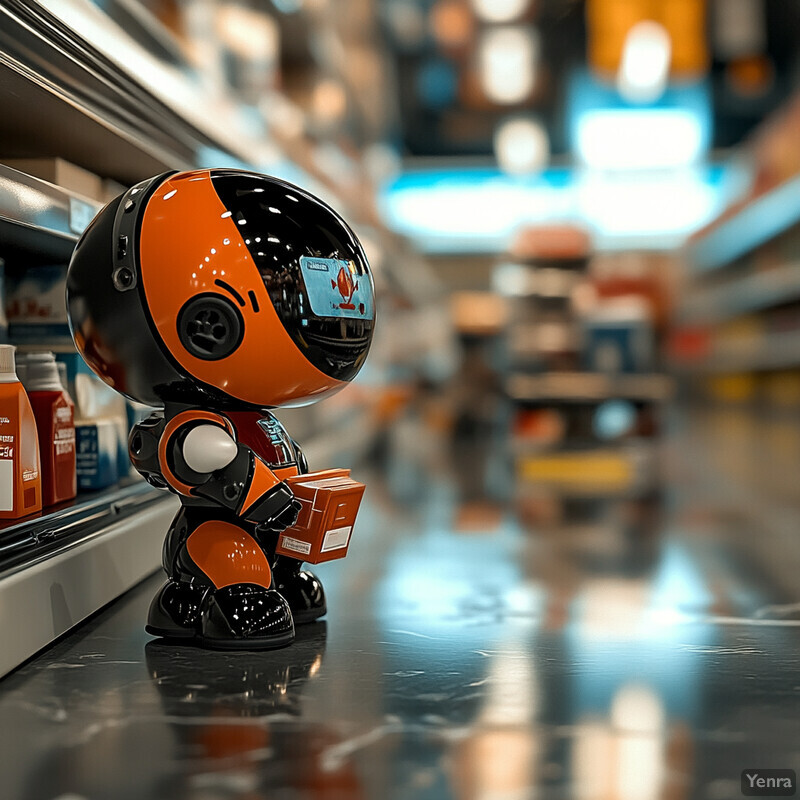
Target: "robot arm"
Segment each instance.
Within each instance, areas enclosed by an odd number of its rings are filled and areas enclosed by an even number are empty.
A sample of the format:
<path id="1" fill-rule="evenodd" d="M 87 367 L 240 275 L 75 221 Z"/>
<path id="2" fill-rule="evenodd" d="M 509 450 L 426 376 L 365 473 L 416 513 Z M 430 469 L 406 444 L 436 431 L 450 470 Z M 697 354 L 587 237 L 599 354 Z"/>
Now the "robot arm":
<path id="1" fill-rule="evenodd" d="M 224 507 L 250 522 L 280 529 L 292 524 L 297 517 L 297 505 L 289 488 L 247 447 L 235 441 L 232 428 L 225 418 L 208 412 L 188 411 L 174 417 L 165 427 L 159 443 L 159 463 L 163 477 L 173 490 L 185 496 L 203 498 Z"/>

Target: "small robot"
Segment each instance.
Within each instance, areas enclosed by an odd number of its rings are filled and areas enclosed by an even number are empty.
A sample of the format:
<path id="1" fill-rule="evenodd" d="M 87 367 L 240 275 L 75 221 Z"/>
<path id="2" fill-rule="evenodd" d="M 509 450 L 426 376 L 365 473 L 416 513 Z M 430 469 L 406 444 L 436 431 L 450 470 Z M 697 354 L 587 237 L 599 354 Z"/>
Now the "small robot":
<path id="1" fill-rule="evenodd" d="M 357 375 L 367 357 L 375 322 L 374 286 L 366 256 L 352 229 L 330 207 L 300 188 L 273 178 L 240 170 L 219 169 L 164 174 L 136 185 L 101 210 L 77 244 L 68 272 L 67 303 L 75 345 L 94 372 L 112 387 L 134 401 L 161 408 L 133 428 L 128 444 L 133 465 L 150 484 L 175 492 L 182 503 L 163 544 L 163 566 L 169 578 L 151 604 L 146 630 L 159 637 L 191 639 L 214 649 L 272 649 L 293 642 L 295 624 L 309 623 L 326 613 L 325 591 L 317 577 L 301 568 L 304 561 L 323 561 L 345 554 L 361 492 L 345 470 L 309 474 L 304 454 L 269 409 L 310 404 L 342 389 Z M 301 498 L 298 489 L 324 486 L 333 510 L 323 522 L 312 498 Z M 320 548 L 305 541 L 323 524 L 330 527 Z"/>

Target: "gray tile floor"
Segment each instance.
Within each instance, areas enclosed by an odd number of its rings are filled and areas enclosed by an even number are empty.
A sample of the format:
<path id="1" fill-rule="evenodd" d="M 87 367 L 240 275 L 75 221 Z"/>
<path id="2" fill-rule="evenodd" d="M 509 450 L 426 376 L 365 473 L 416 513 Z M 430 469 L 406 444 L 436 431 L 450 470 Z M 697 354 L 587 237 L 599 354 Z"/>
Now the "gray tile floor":
<path id="1" fill-rule="evenodd" d="M 545 496 L 517 507 L 495 504 L 465 472 L 395 462 L 386 478 L 374 477 L 348 559 L 321 566 L 331 609 L 326 621 L 302 628 L 294 646 L 278 652 L 223 654 L 153 642 L 142 628 L 149 600 L 162 579 L 156 575 L 0 683 L 0 764 L 3 800 L 64 800 L 320 798 L 575 798 L 638 800 L 739 797 L 743 768 L 800 767 L 800 596 L 781 594 L 751 554 L 770 542 L 743 521 L 698 508 L 678 490 L 663 500 L 567 503 Z M 750 555 L 730 544 L 743 538 L 751 541 Z"/>

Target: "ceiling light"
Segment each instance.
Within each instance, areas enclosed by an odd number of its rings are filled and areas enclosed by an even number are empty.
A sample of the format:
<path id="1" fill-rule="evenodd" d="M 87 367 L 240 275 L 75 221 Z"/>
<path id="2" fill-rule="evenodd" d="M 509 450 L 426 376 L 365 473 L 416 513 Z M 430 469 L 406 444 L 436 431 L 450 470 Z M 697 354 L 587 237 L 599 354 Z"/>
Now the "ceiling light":
<path id="1" fill-rule="evenodd" d="M 652 21 L 643 21 L 633 26 L 628 33 L 624 45 L 620 66 L 617 77 L 617 86 L 621 95 L 630 102 L 650 103 L 659 99 L 666 89 L 669 76 L 671 56 L 671 41 L 668 31 L 659 23 Z"/>
<path id="2" fill-rule="evenodd" d="M 499 104 L 513 104 L 521 102 L 527 98 L 534 88 L 539 51 L 539 41 L 535 32 L 521 27 L 506 26 L 488 30 L 482 36 L 479 48 L 479 70 L 481 85 L 488 98 Z"/>
<path id="3" fill-rule="evenodd" d="M 547 131 L 541 123 L 533 119 L 515 118 L 502 123 L 497 129 L 494 136 L 494 147 L 498 164 L 505 173 L 520 175 L 529 174 L 542 170 L 548 163 L 550 151 L 549 141 Z"/>
<path id="4" fill-rule="evenodd" d="M 519 18 L 527 11 L 529 4 L 529 0 L 472 0 L 472 6 L 477 16 L 485 22 L 496 23 L 509 22 Z"/>

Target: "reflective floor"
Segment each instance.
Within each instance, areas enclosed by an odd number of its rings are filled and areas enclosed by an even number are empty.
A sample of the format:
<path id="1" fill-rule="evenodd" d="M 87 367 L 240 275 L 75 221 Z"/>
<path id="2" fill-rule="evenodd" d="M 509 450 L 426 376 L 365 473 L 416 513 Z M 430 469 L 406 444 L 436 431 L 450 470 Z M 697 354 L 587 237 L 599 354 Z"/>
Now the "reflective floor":
<path id="1" fill-rule="evenodd" d="M 568 500 L 530 488 L 512 487 L 502 454 L 484 446 L 448 452 L 434 441 L 402 435 L 387 468 L 374 474 L 348 559 L 319 567 L 330 599 L 327 621 L 302 628 L 292 648 L 270 653 L 214 653 L 152 641 L 141 628 L 148 604 L 161 579 L 157 575 L 0 683 L 2 799 L 79 800 L 270 798 L 586 798 L 632 800 L 739 797 L 743 768 L 800 768 L 800 585 L 773 578 L 772 535 L 747 516 L 716 507 L 691 474 L 682 473 L 659 491 L 635 500 Z"/>

